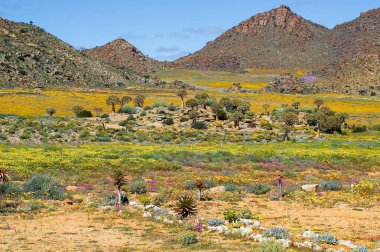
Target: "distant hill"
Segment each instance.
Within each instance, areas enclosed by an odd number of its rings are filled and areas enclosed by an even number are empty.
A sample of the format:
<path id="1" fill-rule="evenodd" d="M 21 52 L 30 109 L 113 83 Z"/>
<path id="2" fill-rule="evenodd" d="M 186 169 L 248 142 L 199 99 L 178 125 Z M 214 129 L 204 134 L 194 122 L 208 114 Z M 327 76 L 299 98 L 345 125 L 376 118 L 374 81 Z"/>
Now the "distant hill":
<path id="1" fill-rule="evenodd" d="M 306 20 L 294 13 L 286 6 L 283 6 L 264 13 L 258 14 L 227 31 L 214 41 L 210 42 L 201 50 L 191 55 L 183 57 L 174 63 L 179 66 L 198 69 L 211 70 L 243 70 L 247 68 L 312 68 L 330 63 L 337 53 L 335 48 L 327 46 L 324 41 L 329 29 Z"/>
<path id="2" fill-rule="evenodd" d="M 79 51 L 38 27 L 23 23 L 16 23 L 0 18 L 0 87 L 23 86 L 65 85 L 80 86 L 94 86 L 125 85 L 134 82 L 139 82 L 143 79 L 140 75 L 128 69 L 116 68 L 83 55 Z"/>
<path id="3" fill-rule="evenodd" d="M 85 55 L 96 59 L 100 61 L 109 63 L 116 66 L 120 66 L 129 68 L 139 72 L 153 72 L 164 69 L 164 63 L 153 59 L 145 55 L 135 47 L 123 39 L 117 39 L 105 45 L 84 51 L 83 52 Z"/>
<path id="4" fill-rule="evenodd" d="M 332 91 L 356 93 L 362 93 L 364 91 L 380 93 L 379 75 L 380 33 L 380 9 L 372 10 L 362 14 L 355 20 L 337 26 L 332 30 L 306 20 L 294 13 L 285 5 L 267 12 L 258 14 L 227 31 L 215 40 L 209 43 L 201 50 L 193 54 L 181 58 L 170 65 L 174 66 L 193 69 L 231 71 L 243 71 L 248 68 L 295 69 L 305 69 L 314 72 L 318 79 L 318 83 L 326 91 Z"/>

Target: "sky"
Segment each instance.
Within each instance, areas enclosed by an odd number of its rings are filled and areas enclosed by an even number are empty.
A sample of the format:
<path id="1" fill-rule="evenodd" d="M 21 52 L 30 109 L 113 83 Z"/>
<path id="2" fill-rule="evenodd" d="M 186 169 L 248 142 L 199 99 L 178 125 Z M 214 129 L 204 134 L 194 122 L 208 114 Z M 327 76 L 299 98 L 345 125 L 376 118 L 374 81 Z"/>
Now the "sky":
<path id="1" fill-rule="evenodd" d="M 380 7 L 380 0 L 290 0 L 286 1 L 274 0 L 106 0 L 0 0 L 0 17 L 19 22 L 27 22 L 31 21 L 57 37 L 77 48 L 91 48 L 102 45 L 118 38 L 124 38 L 147 55 L 158 60 L 166 60 L 170 61 L 198 50 L 230 28 L 258 13 L 270 10 L 284 4 L 306 19 L 325 26 L 331 28 L 338 24 L 352 20 L 359 16 L 361 12 Z"/>

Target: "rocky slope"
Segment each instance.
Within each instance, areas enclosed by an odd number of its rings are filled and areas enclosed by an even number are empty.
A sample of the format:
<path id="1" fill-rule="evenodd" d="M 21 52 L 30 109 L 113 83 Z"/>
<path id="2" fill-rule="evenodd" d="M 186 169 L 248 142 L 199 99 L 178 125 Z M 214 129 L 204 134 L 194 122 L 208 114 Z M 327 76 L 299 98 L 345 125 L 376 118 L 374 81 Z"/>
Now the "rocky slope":
<path id="1" fill-rule="evenodd" d="M 294 13 L 286 5 L 279 8 L 254 16 L 229 30 L 214 41 L 208 43 L 206 47 L 196 53 L 177 60 L 176 65 L 179 66 L 199 69 L 214 70 L 241 70 L 252 67 L 257 68 L 312 68 L 327 64 L 335 57 L 337 53 L 335 48 L 329 46 L 324 42 L 329 30 L 324 27 L 306 20 Z"/>
<path id="2" fill-rule="evenodd" d="M 116 66 L 120 66 L 129 68 L 139 72 L 154 72 L 163 69 L 164 63 L 153 59 L 146 56 L 140 51 L 135 47 L 123 39 L 118 39 L 106 44 L 106 45 L 83 51 L 85 55 L 96 59 L 100 61 L 109 63 Z"/>
<path id="3" fill-rule="evenodd" d="M 23 86 L 67 85 L 80 86 L 94 86 L 127 85 L 133 82 L 139 82 L 142 78 L 139 74 L 127 69 L 116 68 L 85 56 L 72 47 L 38 27 L 23 23 L 16 23 L 0 18 L 0 87 Z"/>

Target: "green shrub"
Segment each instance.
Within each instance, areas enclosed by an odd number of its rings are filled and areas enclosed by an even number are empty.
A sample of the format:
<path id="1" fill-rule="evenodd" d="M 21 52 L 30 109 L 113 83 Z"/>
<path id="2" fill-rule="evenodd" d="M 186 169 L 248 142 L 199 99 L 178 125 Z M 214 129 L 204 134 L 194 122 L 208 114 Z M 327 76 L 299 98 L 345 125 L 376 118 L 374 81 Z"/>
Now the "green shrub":
<path id="1" fill-rule="evenodd" d="M 142 111 L 140 114 L 140 116 L 146 116 L 147 114 L 147 112 L 146 111 Z"/>
<path id="2" fill-rule="evenodd" d="M 92 112 L 88 110 L 84 110 L 80 111 L 77 115 L 78 118 L 86 118 L 93 117 Z"/>
<path id="3" fill-rule="evenodd" d="M 179 235 L 179 240 L 183 245 L 187 245 L 196 244 L 198 241 L 197 234 L 193 232 L 185 232 L 187 233 L 183 233 Z"/>
<path id="4" fill-rule="evenodd" d="M 193 122 L 191 125 L 191 127 L 195 129 L 202 130 L 207 129 L 207 123 L 203 122 Z"/>
<path id="5" fill-rule="evenodd" d="M 315 237 L 314 242 L 320 244 L 337 245 L 339 243 L 338 239 L 334 236 L 330 234 L 320 234 Z"/>
<path id="6" fill-rule="evenodd" d="M 245 219 L 254 219 L 255 217 L 253 213 L 248 209 L 244 209 L 240 211 L 239 214 L 240 218 Z"/>
<path id="7" fill-rule="evenodd" d="M 225 220 L 226 220 L 230 223 L 234 223 L 238 221 L 240 219 L 240 215 L 234 211 L 227 211 L 223 213 Z"/>
<path id="8" fill-rule="evenodd" d="M 215 227 L 220 226 L 224 224 L 224 221 L 219 219 L 209 219 L 208 222 L 208 226 L 210 226 Z"/>
<path id="9" fill-rule="evenodd" d="M 124 105 L 124 106 L 120 108 L 118 112 L 120 113 L 127 114 L 136 114 L 137 111 L 136 107 L 135 107 Z"/>
<path id="10" fill-rule="evenodd" d="M 319 188 L 320 186 L 321 190 L 326 191 L 337 191 L 341 189 L 342 187 L 342 186 L 341 182 L 337 181 L 322 181 L 319 185 Z"/>
<path id="11" fill-rule="evenodd" d="M 289 232 L 285 229 L 281 227 L 276 227 L 274 228 L 270 228 L 265 231 L 263 235 L 263 237 L 269 238 L 282 239 L 289 239 Z"/>
<path id="12" fill-rule="evenodd" d="M 12 182 L 8 182 L 10 183 L 4 183 L 0 184 L 0 195 L 13 195 L 22 193 L 23 189 L 19 184 Z"/>
<path id="13" fill-rule="evenodd" d="M 367 131 L 367 127 L 363 125 L 354 126 L 356 125 L 354 125 L 352 129 L 352 133 L 358 133 L 365 132 Z"/>
<path id="14" fill-rule="evenodd" d="M 266 241 L 263 243 L 258 247 L 253 249 L 253 252 L 285 252 L 286 250 L 278 243 L 274 241 Z"/>
<path id="15" fill-rule="evenodd" d="M 143 194 L 147 192 L 147 183 L 145 181 L 141 180 L 137 180 L 129 185 L 129 189 L 132 194 Z"/>
<path id="16" fill-rule="evenodd" d="M 109 114 L 105 113 L 104 115 L 103 113 L 100 117 L 103 119 L 106 119 L 110 117 Z"/>
<path id="17" fill-rule="evenodd" d="M 63 190 L 62 189 L 60 185 L 55 179 L 48 175 L 44 175 L 40 174 L 41 175 L 36 175 L 31 178 L 26 184 L 24 189 L 28 192 L 32 192 L 36 198 L 52 199 L 56 200 L 60 200 L 64 198 Z"/>
<path id="18" fill-rule="evenodd" d="M 238 192 L 240 190 L 239 186 L 235 184 L 229 183 L 230 184 L 226 184 L 224 185 L 226 193 L 227 192 Z"/>
<path id="19" fill-rule="evenodd" d="M 260 195 L 265 194 L 271 190 L 271 188 L 270 186 L 258 183 L 250 185 L 249 184 L 246 188 L 246 190 L 249 194 L 250 193 L 257 195 Z"/>
<path id="20" fill-rule="evenodd" d="M 261 128 L 268 130 L 272 130 L 273 128 L 273 126 L 271 124 L 267 122 L 268 123 L 263 123 L 261 126 Z"/>
<path id="21" fill-rule="evenodd" d="M 20 135 L 20 139 L 27 140 L 25 139 L 30 139 L 31 137 L 31 136 L 30 132 L 24 132 Z"/>
<path id="22" fill-rule="evenodd" d="M 173 125 L 174 123 L 174 122 L 173 118 L 167 118 L 162 122 L 166 125 Z"/>

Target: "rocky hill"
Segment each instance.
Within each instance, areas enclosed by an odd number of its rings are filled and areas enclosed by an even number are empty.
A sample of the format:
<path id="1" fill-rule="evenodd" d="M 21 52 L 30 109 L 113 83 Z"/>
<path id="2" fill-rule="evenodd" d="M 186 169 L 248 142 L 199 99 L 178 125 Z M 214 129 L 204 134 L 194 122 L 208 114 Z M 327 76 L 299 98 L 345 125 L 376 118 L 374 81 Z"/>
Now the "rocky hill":
<path id="1" fill-rule="evenodd" d="M 23 86 L 40 86 L 51 85 L 96 86 L 125 85 L 135 82 L 140 82 L 143 78 L 138 74 L 128 69 L 117 68 L 82 55 L 79 51 L 38 27 L 23 23 L 16 23 L 0 18 L 0 87 Z"/>
<path id="2" fill-rule="evenodd" d="M 327 45 L 324 41 L 329 32 L 327 28 L 306 20 L 294 13 L 285 5 L 267 12 L 256 15 L 227 31 L 214 41 L 209 43 L 201 50 L 191 55 L 182 58 L 176 61 L 177 66 L 200 69 L 211 70 L 243 70 L 247 68 L 312 68 L 326 64 L 332 61 L 337 53 L 335 48 Z"/>
<path id="3" fill-rule="evenodd" d="M 129 68 L 139 72 L 154 72 L 163 69 L 165 63 L 150 58 L 145 55 L 135 47 L 123 39 L 118 39 L 106 44 L 106 45 L 83 51 L 85 55 L 96 59 L 100 61 L 109 63 L 116 66 L 120 66 Z"/>

